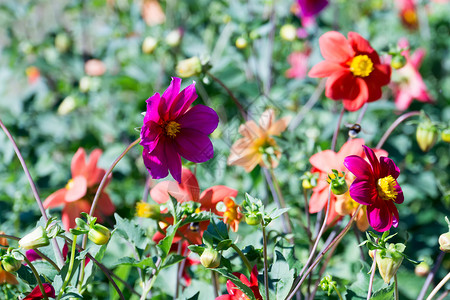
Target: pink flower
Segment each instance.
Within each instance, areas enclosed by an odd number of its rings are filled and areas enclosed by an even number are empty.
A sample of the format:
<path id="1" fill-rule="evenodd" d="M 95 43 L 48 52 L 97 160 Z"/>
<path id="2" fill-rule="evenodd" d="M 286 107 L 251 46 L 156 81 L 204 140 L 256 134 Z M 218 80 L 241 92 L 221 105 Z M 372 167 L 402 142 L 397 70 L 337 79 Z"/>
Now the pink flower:
<path id="1" fill-rule="evenodd" d="M 397 227 L 399 217 L 397 209 L 394 203 L 401 204 L 404 200 L 403 192 L 397 181 L 400 171 L 392 160 L 383 156 L 378 159 L 373 150 L 363 145 L 364 150 L 369 162 L 358 156 L 352 155 L 345 158 L 344 164 L 356 177 L 350 188 L 350 195 L 352 199 L 359 203 L 367 206 L 367 214 L 369 223 L 376 231 L 383 232 L 389 230 L 392 226 Z"/>
<path id="2" fill-rule="evenodd" d="M 258 285 L 258 281 L 257 277 L 258 275 L 257 266 L 255 265 L 252 270 L 250 277 L 250 282 L 246 276 L 240 273 L 234 272 L 236 273 L 232 273 L 239 278 L 241 282 L 248 286 L 253 292 L 256 300 L 261 300 L 263 299 L 259 291 Z M 216 298 L 215 300 L 244 300 L 249 298 L 241 291 L 228 279 L 226 286 L 227 286 L 228 295 L 223 295 Z"/>
<path id="3" fill-rule="evenodd" d="M 62 217 L 62 221 L 66 230 L 76 227 L 75 218 L 79 217 L 81 212 L 85 212 L 89 213 L 92 201 L 99 185 L 106 172 L 105 170 L 97 167 L 97 162 L 102 153 L 100 149 L 94 149 L 86 163 L 86 154 L 84 148 L 79 148 L 72 159 L 71 168 L 72 177 L 64 188 L 57 191 L 48 196 L 43 204 L 45 208 L 51 208 L 63 205 Z M 93 215 L 97 217 L 101 223 L 102 216 L 108 216 L 114 214 L 115 207 L 107 193 L 103 191 L 100 196 L 97 208 Z"/>
<path id="4" fill-rule="evenodd" d="M 299 6 L 301 11 L 301 15 L 304 17 L 312 17 L 316 15 L 321 11 L 328 5 L 328 1 L 326 0 L 297 0 Z"/>
<path id="5" fill-rule="evenodd" d="M 288 61 L 291 66 L 291 68 L 286 71 L 285 76 L 288 78 L 296 78 L 301 79 L 305 78 L 307 73 L 308 67 L 308 59 L 310 55 L 311 51 L 311 50 L 307 45 L 304 51 L 297 51 L 293 52 L 289 55 L 287 59 Z"/>
<path id="6" fill-rule="evenodd" d="M 408 49 L 401 53 L 405 56 L 407 63 L 401 68 L 394 71 L 392 79 L 392 86 L 395 96 L 395 101 L 396 107 L 400 110 L 406 110 L 410 105 L 414 98 L 422 102 L 431 103 L 434 101 L 427 91 L 427 88 L 418 70 L 422 63 L 423 58 L 425 55 L 425 49 L 417 49 L 410 57 Z M 399 42 L 399 47 L 404 48 L 409 46 L 409 42 L 405 39 Z"/>
<path id="7" fill-rule="evenodd" d="M 44 297 L 40 289 L 39 285 L 37 285 L 26 297 L 21 300 L 35 300 L 44 299 Z M 43 283 L 44 290 L 47 297 L 56 298 L 55 291 L 55 290 L 51 284 L 47 283 Z"/>
<path id="8" fill-rule="evenodd" d="M 412 30 L 417 29 L 419 24 L 418 23 L 418 19 L 416 5 L 414 0 L 397 0 L 395 2 L 399 10 L 399 16 L 404 26 Z"/>
<path id="9" fill-rule="evenodd" d="M 169 86 L 161 97 L 158 92 L 147 100 L 147 110 L 143 122 L 143 126 L 141 130 L 141 140 L 140 144 L 144 147 L 143 155 L 144 163 L 153 178 L 156 179 L 166 177 L 170 171 L 174 179 L 180 183 L 181 181 L 181 156 L 190 161 L 197 163 L 205 162 L 213 157 L 214 153 L 213 146 L 208 135 L 214 131 L 218 125 L 218 117 L 216 112 L 212 109 L 203 105 L 197 105 L 191 108 L 190 105 L 196 100 L 197 96 L 195 89 L 195 83 L 190 85 L 180 92 L 181 79 L 174 77 Z"/>
<path id="10" fill-rule="evenodd" d="M 323 78 L 327 77 L 325 95 L 330 99 L 343 101 L 344 108 L 350 111 L 355 111 L 361 108 L 365 103 L 375 101 L 381 98 L 382 94 L 382 86 L 386 85 L 390 82 L 391 70 L 390 66 L 381 63 L 378 53 L 371 47 L 368 41 L 355 32 L 348 32 L 348 40 L 340 33 L 335 31 L 331 31 L 324 34 L 319 38 L 320 50 L 325 60 L 318 63 L 309 71 L 308 76 L 315 78 Z"/>
<path id="11" fill-rule="evenodd" d="M 160 204 L 165 203 L 170 200 L 169 194 L 170 195 L 178 200 L 177 201 L 181 203 L 191 201 L 196 202 L 200 204 L 199 211 L 210 211 L 216 214 L 224 214 L 217 212 L 216 207 L 217 203 L 224 201 L 230 197 L 235 197 L 238 191 L 222 185 L 210 187 L 201 193 L 196 177 L 189 169 L 183 168 L 180 183 L 172 181 L 164 181 L 160 182 L 151 189 L 150 194 L 153 200 Z M 190 244 L 201 244 L 203 231 L 208 227 L 210 221 L 203 221 L 194 227 L 189 224 L 181 227 L 178 229 L 177 234 L 173 242 L 178 242 L 181 238 L 185 238 Z M 153 241 L 158 241 L 164 237 L 163 233 L 157 232 L 153 237 Z M 172 218 L 168 218 L 164 221 L 168 224 L 172 224 L 173 222 Z"/>

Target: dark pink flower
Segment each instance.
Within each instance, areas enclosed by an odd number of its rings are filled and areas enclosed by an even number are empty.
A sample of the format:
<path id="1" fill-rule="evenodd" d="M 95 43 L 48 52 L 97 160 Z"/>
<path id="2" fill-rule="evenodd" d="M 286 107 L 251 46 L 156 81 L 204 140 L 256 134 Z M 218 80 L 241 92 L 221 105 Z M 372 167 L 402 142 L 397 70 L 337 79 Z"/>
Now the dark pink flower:
<path id="1" fill-rule="evenodd" d="M 166 177 L 170 171 L 175 181 L 181 182 L 181 157 L 196 163 L 204 162 L 212 158 L 214 154 L 213 146 L 208 135 L 214 131 L 218 125 L 218 115 L 213 109 L 203 105 L 190 106 L 196 99 L 195 83 L 190 85 L 180 92 L 181 79 L 174 77 L 169 86 L 161 97 L 158 92 L 147 100 L 147 110 L 143 122 L 143 126 L 141 130 L 141 140 L 140 144 L 144 147 L 143 154 L 144 163 L 151 175 L 155 179 Z"/>
<path id="2" fill-rule="evenodd" d="M 292 67 L 286 71 L 285 76 L 288 78 L 294 78 L 301 79 L 305 78 L 308 70 L 308 61 L 311 51 L 311 50 L 308 45 L 303 51 L 295 51 L 290 54 L 287 59 L 289 63 Z"/>
<path id="3" fill-rule="evenodd" d="M 24 298 L 21 300 L 33 300 L 44 299 L 44 297 L 40 289 L 39 285 L 37 285 L 32 291 L 31 293 L 30 293 Z M 56 297 L 55 292 L 55 290 L 51 284 L 47 283 L 43 283 L 44 290 L 47 297 L 55 298 Z"/>
<path id="4" fill-rule="evenodd" d="M 365 153 L 369 162 L 358 156 L 352 155 L 345 158 L 344 163 L 348 170 L 356 176 L 356 178 L 350 187 L 350 195 L 352 199 L 359 203 L 367 206 L 367 215 L 369 223 L 375 231 L 383 232 L 389 230 L 392 226 L 397 227 L 399 218 L 398 211 L 394 203 L 401 204 L 404 200 L 403 192 L 397 181 L 400 171 L 392 160 L 383 156 L 378 160 L 373 150 L 363 145 Z"/>
<path id="5" fill-rule="evenodd" d="M 300 7 L 301 11 L 301 15 L 304 17 L 312 17 L 316 15 L 321 11 L 328 5 L 328 1 L 326 0 L 297 0 L 298 4 Z"/>

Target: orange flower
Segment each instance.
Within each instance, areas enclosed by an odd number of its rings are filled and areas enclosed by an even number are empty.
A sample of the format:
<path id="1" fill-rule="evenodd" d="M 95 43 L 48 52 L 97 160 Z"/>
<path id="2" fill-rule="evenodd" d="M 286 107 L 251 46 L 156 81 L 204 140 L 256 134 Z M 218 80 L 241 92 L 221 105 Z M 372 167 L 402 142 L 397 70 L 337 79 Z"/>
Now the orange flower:
<path id="1" fill-rule="evenodd" d="M 25 72 L 28 78 L 29 85 L 30 84 L 32 84 L 36 82 L 40 77 L 40 72 L 38 68 L 34 66 L 31 66 L 27 68 Z"/>
<path id="2" fill-rule="evenodd" d="M 2 266 L 0 261 L 0 285 L 5 284 L 9 284 L 16 285 L 19 283 L 18 282 L 15 276 L 12 274 L 4 270 Z M 0 240 L 0 245 L 3 246 L 7 247 L 9 245 L 7 239 L 3 237 L 1 237 Z M 2 231 L 0 231 L 1 235 L 5 233 Z"/>
<path id="3" fill-rule="evenodd" d="M 235 232 L 238 230 L 239 223 L 242 218 L 242 214 L 238 211 L 239 204 L 238 206 L 231 198 L 225 198 L 224 203 L 226 207 L 226 211 L 223 214 L 225 224 L 229 224 L 231 229 Z"/>
<path id="4" fill-rule="evenodd" d="M 97 167 L 97 162 L 102 153 L 100 149 L 94 149 L 86 163 L 86 154 L 84 148 L 79 148 L 73 157 L 71 165 L 72 179 L 69 180 L 65 188 L 59 190 L 47 197 L 43 204 L 45 208 L 51 208 L 63 205 L 62 217 L 62 221 L 66 230 L 76 227 L 75 218 L 79 217 L 81 212 L 85 212 L 89 213 L 92 201 L 99 185 L 106 172 L 105 170 Z M 115 212 L 115 207 L 107 193 L 103 191 L 98 201 L 97 209 L 94 215 L 102 222 L 101 217 L 111 215 Z"/>
<path id="5" fill-rule="evenodd" d="M 262 114 L 258 125 L 252 119 L 239 127 L 239 132 L 243 137 L 235 142 L 231 148 L 231 153 L 228 159 L 228 165 L 240 165 L 248 172 L 252 171 L 258 164 L 263 167 L 267 167 L 266 163 L 270 163 L 272 168 L 276 167 L 281 156 L 281 152 L 272 136 L 278 136 L 285 130 L 289 122 L 290 118 L 286 117 L 275 122 L 274 109 L 268 109 Z"/>

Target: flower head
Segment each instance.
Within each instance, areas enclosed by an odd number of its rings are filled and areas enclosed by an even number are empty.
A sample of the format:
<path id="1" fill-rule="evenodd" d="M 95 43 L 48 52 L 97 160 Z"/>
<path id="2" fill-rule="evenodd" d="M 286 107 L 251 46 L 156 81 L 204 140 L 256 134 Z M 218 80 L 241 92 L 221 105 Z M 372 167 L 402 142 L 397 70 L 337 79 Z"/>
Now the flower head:
<path id="1" fill-rule="evenodd" d="M 281 152 L 272 136 L 278 136 L 285 130 L 289 122 L 289 119 L 285 117 L 275 122 L 275 115 L 274 110 L 268 109 L 262 114 L 258 125 L 252 119 L 239 127 L 239 132 L 243 137 L 235 142 L 231 148 L 231 153 L 228 159 L 228 165 L 239 165 L 244 167 L 245 171 L 249 172 L 254 169 L 257 164 L 261 165 L 263 167 L 267 167 L 268 162 L 272 168 L 276 167 L 281 156 Z"/>
<path id="2" fill-rule="evenodd" d="M 343 100 L 344 108 L 350 111 L 355 111 L 362 107 L 366 102 L 372 102 L 381 98 L 382 94 L 381 87 L 388 84 L 390 80 L 391 70 L 390 66 L 386 64 L 382 64 L 376 51 L 370 46 L 369 42 L 362 37 L 358 33 L 352 32 L 348 32 L 348 41 L 340 32 L 332 31 L 324 34 L 319 38 L 320 49 L 325 61 L 320 62 L 311 69 L 307 76 L 321 78 L 328 77 L 326 84 L 326 88 L 325 95 L 334 100 Z"/>
<path id="3" fill-rule="evenodd" d="M 290 69 L 286 70 L 285 76 L 288 78 L 294 78 L 301 79 L 305 78 L 307 73 L 308 67 L 308 61 L 311 51 L 311 50 L 308 45 L 303 51 L 297 51 L 293 52 L 289 55 L 287 59 L 289 64 L 292 65 Z"/>
<path id="4" fill-rule="evenodd" d="M 38 285 L 22 300 L 33 300 L 44 299 L 44 296 L 41 291 L 39 285 Z M 56 298 L 55 291 L 54 287 L 51 284 L 47 283 L 43 283 L 44 290 L 47 297 Z"/>
<path id="5" fill-rule="evenodd" d="M 301 16 L 306 17 L 312 17 L 316 15 L 321 11 L 328 5 L 328 1 L 326 0 L 297 0 L 299 6 L 301 11 Z"/>
<path id="6" fill-rule="evenodd" d="M 250 282 L 245 275 L 238 273 L 232 273 L 236 276 L 241 280 L 241 282 L 248 286 L 253 292 L 256 300 L 261 300 L 263 299 L 259 291 L 258 284 L 258 278 L 257 280 L 258 273 L 256 265 L 255 265 L 252 270 L 250 277 Z M 226 286 L 227 286 L 228 295 L 223 295 L 216 298 L 215 300 L 243 300 L 249 298 L 241 291 L 228 279 Z"/>
<path id="7" fill-rule="evenodd" d="M 237 196 L 237 191 L 228 187 L 221 185 L 211 187 L 200 193 L 200 189 L 196 177 L 190 170 L 183 168 L 182 172 L 181 183 L 179 183 L 172 181 L 162 181 L 157 184 L 151 189 L 150 194 L 153 200 L 160 204 L 165 203 L 170 200 L 170 196 L 174 197 L 179 203 L 182 203 L 191 201 L 201 204 L 198 208 L 199 211 L 210 211 L 213 213 L 219 214 L 216 208 L 216 204 L 229 198 Z M 209 221 L 203 221 L 194 226 L 190 223 L 179 228 L 173 242 L 177 242 L 182 238 L 184 238 L 192 244 L 202 244 L 202 234 L 209 224 Z M 158 241 L 164 237 L 163 233 L 158 232 L 153 236 L 153 240 Z M 167 218 L 164 222 L 168 225 L 173 223 L 173 218 Z"/>
<path id="8" fill-rule="evenodd" d="M 6 284 L 10 284 L 15 285 L 19 284 L 19 283 L 14 275 L 4 270 L 1 264 L 1 260 L 0 263 L 0 285 Z M 9 245 L 9 244 L 6 238 L 1 237 L 0 240 L 0 245 L 6 247 Z M 2 231 L 0 231 L 1 235 L 5 233 Z"/>
<path id="9" fill-rule="evenodd" d="M 147 110 L 143 122 L 143 126 L 141 130 L 141 140 L 140 144 L 144 147 L 143 154 L 144 163 L 151 175 L 155 179 L 166 177 L 169 171 L 177 182 L 181 183 L 181 157 L 196 163 L 204 162 L 212 158 L 214 154 L 213 146 L 208 135 L 214 131 L 218 125 L 218 116 L 214 110 L 204 105 L 197 105 L 191 108 L 189 107 L 196 99 L 195 83 L 190 85 L 180 92 L 181 79 L 174 77 L 169 86 L 161 97 L 158 92 L 147 100 Z"/>
<path id="10" fill-rule="evenodd" d="M 403 192 L 397 181 L 400 171 L 392 160 L 383 156 L 378 159 L 373 150 L 363 145 L 368 162 L 359 156 L 352 155 L 345 158 L 344 164 L 356 177 L 350 188 L 350 197 L 359 203 L 367 206 L 367 214 L 369 223 L 376 231 L 383 232 L 389 230 L 392 226 L 397 227 L 399 217 L 397 209 L 394 203 L 401 204 L 404 200 Z"/>
<path id="11" fill-rule="evenodd" d="M 236 204 L 233 199 L 229 198 L 225 198 L 223 202 L 224 202 L 226 209 L 224 213 L 223 211 L 224 223 L 229 224 L 231 229 L 235 232 L 238 230 L 239 223 L 242 218 L 242 214 L 240 213 L 238 209 L 239 205 Z"/>
<path id="12" fill-rule="evenodd" d="M 45 208 L 51 208 L 63 205 L 62 217 L 62 221 L 66 230 L 76 227 L 75 219 L 80 216 L 80 212 L 90 212 L 91 204 L 100 183 L 106 172 L 105 170 L 97 167 L 97 162 L 103 152 L 99 149 L 94 149 L 86 162 L 86 153 L 83 148 L 79 148 L 72 160 L 71 167 L 72 177 L 64 188 L 57 191 L 47 197 L 43 204 Z M 115 207 L 107 193 L 103 191 L 101 192 L 97 208 L 94 214 L 101 222 L 103 216 L 108 216 L 114 213 Z"/>
<path id="13" fill-rule="evenodd" d="M 394 92 L 396 107 L 400 110 L 406 110 L 410 105 L 414 99 L 427 103 L 431 103 L 434 101 L 430 94 L 429 94 L 426 86 L 419 71 L 425 53 L 425 49 L 417 49 L 411 56 L 408 50 L 403 51 L 402 54 L 406 59 L 406 64 L 401 68 L 393 72 L 392 81 L 392 88 Z M 399 46 L 406 49 L 409 45 L 408 41 L 405 39 L 399 42 Z"/>
<path id="14" fill-rule="evenodd" d="M 399 16 L 403 25 L 409 29 L 413 30 L 418 28 L 419 23 L 418 22 L 418 17 L 417 12 L 416 5 L 414 0 L 397 0 L 395 2 L 399 10 Z"/>

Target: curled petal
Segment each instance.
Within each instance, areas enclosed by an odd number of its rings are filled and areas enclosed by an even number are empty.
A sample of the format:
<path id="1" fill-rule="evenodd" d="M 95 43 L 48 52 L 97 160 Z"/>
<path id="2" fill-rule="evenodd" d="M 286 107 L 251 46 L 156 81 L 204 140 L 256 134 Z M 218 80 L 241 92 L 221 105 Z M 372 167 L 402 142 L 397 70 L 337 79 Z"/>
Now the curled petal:
<path id="1" fill-rule="evenodd" d="M 374 177 L 372 170 L 370 166 L 365 160 L 358 156 L 354 155 L 349 155 L 351 156 L 347 156 L 344 160 L 344 166 L 352 173 L 358 178 L 362 180 L 369 180 L 369 179 Z"/>
<path id="2" fill-rule="evenodd" d="M 373 229 L 379 232 L 383 232 L 388 230 L 392 227 L 393 221 L 393 216 L 390 211 L 385 201 L 380 199 L 373 204 L 367 207 L 367 212 L 369 224 L 373 227 Z"/>
<path id="3" fill-rule="evenodd" d="M 391 175 L 396 179 L 397 179 L 400 173 L 400 170 L 395 164 L 392 160 L 387 157 L 382 156 L 381 158 L 380 156 L 380 177 L 382 178 Z"/>
<path id="4" fill-rule="evenodd" d="M 356 178 L 350 187 L 350 195 L 353 200 L 361 204 L 366 205 L 372 205 L 376 202 L 378 197 L 378 193 L 375 184 L 371 181 L 364 180 L 362 179 Z"/>
<path id="5" fill-rule="evenodd" d="M 159 105 L 158 108 L 160 117 L 161 116 L 168 117 L 168 112 L 173 103 L 179 94 L 180 89 L 181 85 L 181 79 L 176 77 L 173 77 L 169 86 L 165 91 L 162 96 L 162 100 Z"/>
<path id="6" fill-rule="evenodd" d="M 364 145 L 363 144 L 364 151 L 367 158 L 368 159 L 373 171 L 375 178 L 380 178 L 383 176 L 380 176 L 380 164 L 377 157 L 372 149 Z"/>

